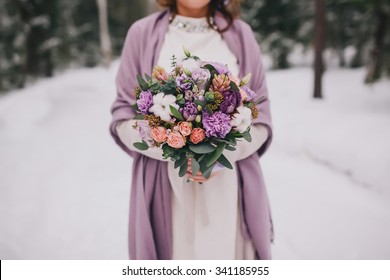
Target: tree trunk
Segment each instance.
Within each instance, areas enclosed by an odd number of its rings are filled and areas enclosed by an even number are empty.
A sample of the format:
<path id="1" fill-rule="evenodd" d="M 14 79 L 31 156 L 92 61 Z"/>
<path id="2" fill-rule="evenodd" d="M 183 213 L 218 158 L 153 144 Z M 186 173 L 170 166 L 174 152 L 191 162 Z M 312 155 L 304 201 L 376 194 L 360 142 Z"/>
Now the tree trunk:
<path id="1" fill-rule="evenodd" d="M 373 48 L 371 52 L 371 59 L 367 74 L 365 79 L 365 83 L 372 83 L 376 81 L 380 78 L 382 69 L 382 62 L 384 47 L 384 39 L 386 32 L 387 19 L 387 15 L 380 5 L 377 11 L 377 17 L 378 21 L 375 33 L 374 44 Z"/>
<path id="2" fill-rule="evenodd" d="M 339 27 L 338 37 L 339 41 L 338 45 L 339 65 L 341 67 L 345 67 L 346 65 L 345 53 L 346 37 L 345 31 L 346 29 L 346 21 L 345 14 L 346 10 L 343 4 L 340 4 L 338 11 Z"/>
<path id="3" fill-rule="evenodd" d="M 105 0 L 96 0 L 98 8 L 99 14 L 100 39 L 101 53 L 102 51 L 103 60 L 103 64 L 105 67 L 109 67 L 111 62 L 111 42 L 109 32 L 108 24 L 107 5 L 107 1 Z"/>
<path id="4" fill-rule="evenodd" d="M 315 33 L 314 44 L 315 50 L 314 73 L 314 98 L 322 98 L 322 75 L 324 71 L 323 54 L 324 45 L 325 39 L 325 0 L 316 0 L 315 5 Z"/>

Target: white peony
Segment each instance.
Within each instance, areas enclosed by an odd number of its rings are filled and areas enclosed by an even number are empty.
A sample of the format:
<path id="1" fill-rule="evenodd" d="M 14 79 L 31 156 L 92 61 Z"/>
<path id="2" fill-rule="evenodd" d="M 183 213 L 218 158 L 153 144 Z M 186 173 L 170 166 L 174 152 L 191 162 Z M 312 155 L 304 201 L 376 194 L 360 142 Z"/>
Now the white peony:
<path id="1" fill-rule="evenodd" d="M 251 124 L 252 122 L 252 113 L 251 109 L 248 108 L 243 106 L 239 106 L 237 109 L 238 113 L 234 114 L 234 115 L 230 123 L 234 130 L 235 130 L 241 133 L 245 132 Z"/>
<path id="2" fill-rule="evenodd" d="M 168 94 L 166 95 L 162 92 L 158 93 L 158 94 L 153 96 L 153 101 L 154 105 L 148 110 L 153 113 L 155 114 L 153 115 L 160 117 L 163 121 L 170 122 L 171 120 L 171 116 L 170 105 L 176 108 L 177 109 L 179 109 L 179 107 L 176 103 L 176 98 L 174 95 Z"/>

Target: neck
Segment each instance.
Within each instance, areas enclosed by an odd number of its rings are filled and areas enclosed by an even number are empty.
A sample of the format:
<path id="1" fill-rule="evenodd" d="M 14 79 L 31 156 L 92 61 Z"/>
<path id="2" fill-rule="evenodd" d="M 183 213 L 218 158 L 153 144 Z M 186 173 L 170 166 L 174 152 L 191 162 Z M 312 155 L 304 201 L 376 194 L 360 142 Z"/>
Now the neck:
<path id="1" fill-rule="evenodd" d="M 177 3 L 177 14 L 180 15 L 189 17 L 198 18 L 206 17 L 207 15 L 208 10 L 208 6 L 202 7 L 204 8 L 194 9 L 190 9 L 185 7 L 179 3 Z"/>

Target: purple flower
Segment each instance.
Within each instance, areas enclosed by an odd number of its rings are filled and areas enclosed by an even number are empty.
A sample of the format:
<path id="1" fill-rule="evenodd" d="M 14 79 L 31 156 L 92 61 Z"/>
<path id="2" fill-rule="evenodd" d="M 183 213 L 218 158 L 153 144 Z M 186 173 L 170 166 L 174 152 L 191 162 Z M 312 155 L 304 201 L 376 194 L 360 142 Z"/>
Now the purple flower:
<path id="1" fill-rule="evenodd" d="M 143 114 L 147 114 L 149 109 L 153 106 L 153 98 L 152 94 L 149 90 L 147 91 L 142 91 L 139 96 L 139 98 L 136 102 L 138 106 L 139 111 Z"/>
<path id="2" fill-rule="evenodd" d="M 196 68 L 192 73 L 192 78 L 197 86 L 199 90 L 201 90 L 205 89 L 206 84 L 209 80 L 211 76 L 209 70 L 200 68 Z"/>
<path id="3" fill-rule="evenodd" d="M 255 92 L 247 86 L 244 86 L 240 88 L 245 92 L 246 96 L 247 94 L 247 99 L 245 99 L 249 101 L 253 100 L 254 96 L 255 98 Z"/>
<path id="4" fill-rule="evenodd" d="M 215 137 L 224 138 L 230 131 L 231 130 L 230 119 L 229 115 L 223 113 L 218 111 L 210 115 L 207 111 L 203 111 L 203 119 L 202 117 L 203 128 L 205 129 L 207 138 L 208 137 Z"/>
<path id="5" fill-rule="evenodd" d="M 195 100 L 204 101 L 204 96 L 205 90 L 202 90 L 193 94 L 195 95 L 193 96 Z"/>
<path id="6" fill-rule="evenodd" d="M 223 92 L 224 99 L 220 105 L 220 110 L 224 113 L 229 114 L 233 113 L 235 109 L 239 106 L 240 106 L 241 100 L 241 95 L 239 92 L 231 91 L 233 90 L 230 90 Z"/>
<path id="7" fill-rule="evenodd" d="M 137 120 L 137 131 L 138 131 L 141 138 L 143 140 L 149 144 L 149 146 L 153 144 L 153 140 L 151 136 L 150 135 L 151 129 L 149 125 L 148 121 L 143 120 L 139 120 L 138 122 Z"/>
<path id="8" fill-rule="evenodd" d="M 185 92 L 186 91 L 192 89 L 192 84 L 190 76 L 189 78 L 184 72 L 183 74 L 177 77 L 176 78 L 176 83 L 179 88 L 183 91 Z"/>
<path id="9" fill-rule="evenodd" d="M 186 121 L 194 121 L 198 113 L 197 107 L 195 103 L 188 101 L 186 101 L 184 107 L 179 109 L 181 113 Z"/>

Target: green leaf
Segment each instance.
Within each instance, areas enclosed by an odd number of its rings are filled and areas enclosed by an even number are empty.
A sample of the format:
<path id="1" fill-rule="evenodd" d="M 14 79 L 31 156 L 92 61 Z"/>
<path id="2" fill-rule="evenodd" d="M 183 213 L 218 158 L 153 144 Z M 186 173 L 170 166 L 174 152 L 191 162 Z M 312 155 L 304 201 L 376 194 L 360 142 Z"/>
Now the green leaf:
<path id="1" fill-rule="evenodd" d="M 207 155 L 208 154 L 203 154 L 203 155 L 199 157 L 197 161 L 199 161 L 197 162 L 201 164 L 203 160 L 204 160 Z"/>
<path id="2" fill-rule="evenodd" d="M 252 140 L 252 138 L 249 132 L 250 131 L 245 131 L 243 134 L 244 139 L 248 141 L 249 142 L 253 141 Z"/>
<path id="3" fill-rule="evenodd" d="M 217 71 L 214 66 L 210 64 L 205 64 L 207 65 L 202 66 L 207 69 L 211 72 L 215 72 L 216 74 Z"/>
<path id="4" fill-rule="evenodd" d="M 143 76 L 137 75 L 137 80 L 141 89 L 143 90 L 147 90 L 148 89 L 148 85 L 144 79 L 141 77 Z"/>
<path id="5" fill-rule="evenodd" d="M 205 142 L 206 143 L 203 143 L 195 145 L 189 145 L 189 149 L 193 152 L 197 154 L 205 154 L 213 152 L 213 151 L 217 148 L 209 143 Z"/>
<path id="6" fill-rule="evenodd" d="M 130 106 L 136 111 L 138 111 L 138 105 L 139 104 L 135 103 Z"/>
<path id="7" fill-rule="evenodd" d="M 173 116 L 177 119 L 183 121 L 184 119 L 180 112 L 174 107 L 171 104 L 170 106 L 170 110 Z"/>
<path id="8" fill-rule="evenodd" d="M 232 165 L 226 157 L 222 154 L 221 155 L 218 160 L 218 162 L 229 169 L 233 169 L 233 166 Z"/>
<path id="9" fill-rule="evenodd" d="M 202 108 L 206 106 L 206 103 L 202 101 L 198 100 L 196 100 L 193 102 L 197 105 L 201 106 Z"/>
<path id="10" fill-rule="evenodd" d="M 145 73 L 144 75 L 147 81 L 148 80 L 152 80 L 152 79 L 149 75 Z"/>
<path id="11" fill-rule="evenodd" d="M 233 91 L 237 92 L 241 92 L 240 91 L 237 85 L 232 81 L 230 83 L 230 87 Z"/>
<path id="12" fill-rule="evenodd" d="M 188 168 L 188 161 L 185 161 L 184 164 L 181 165 L 179 171 L 179 176 L 181 177 L 185 176 L 186 173 Z"/>
<path id="13" fill-rule="evenodd" d="M 133 144 L 135 148 L 139 149 L 140 150 L 147 150 L 149 147 L 147 143 L 143 140 L 142 142 L 137 142 Z"/>
<path id="14" fill-rule="evenodd" d="M 161 87 L 161 91 L 165 93 L 166 94 L 174 94 L 172 95 L 176 94 L 176 84 L 175 80 L 169 80 Z"/>
<path id="15" fill-rule="evenodd" d="M 207 179 L 209 178 L 216 163 L 214 161 L 214 163 L 205 169 L 202 173 L 203 177 Z"/>
<path id="16" fill-rule="evenodd" d="M 137 120 L 144 120 L 144 116 L 142 114 L 138 114 L 132 119 Z"/>
<path id="17" fill-rule="evenodd" d="M 198 171 L 199 171 L 200 167 L 199 163 L 197 162 L 195 158 L 192 158 L 191 163 L 191 168 L 193 177 L 194 175 L 195 177 Z"/>
<path id="18" fill-rule="evenodd" d="M 260 104 L 266 100 L 266 97 L 264 96 L 262 96 L 253 103 L 256 105 Z"/>
<path id="19" fill-rule="evenodd" d="M 214 164 L 221 155 L 222 154 L 224 149 L 225 149 L 226 143 L 219 143 L 217 146 L 216 150 L 212 153 L 209 159 L 208 158 L 207 166 Z"/>
<path id="20" fill-rule="evenodd" d="M 175 161 L 174 166 L 174 168 L 178 168 L 178 167 L 183 165 L 187 160 L 187 158 L 185 154 L 186 153 L 183 153 L 179 160 Z"/>
<path id="21" fill-rule="evenodd" d="M 230 151 L 234 151 L 237 149 L 235 147 L 230 145 L 226 145 L 225 149 Z"/>

